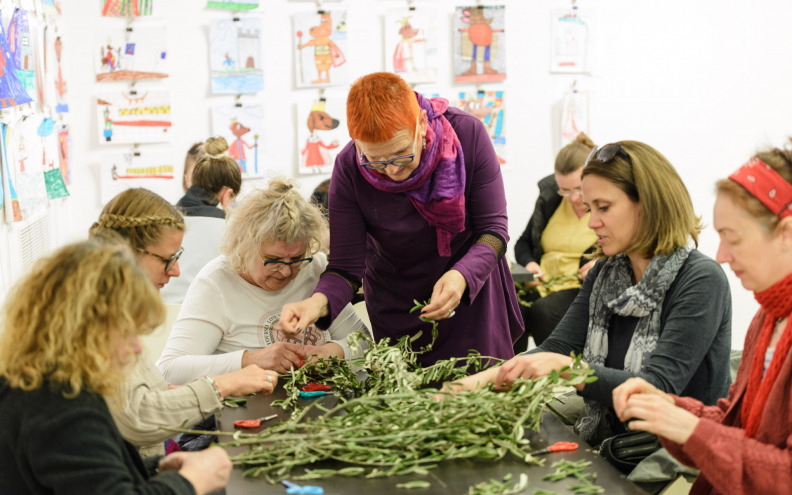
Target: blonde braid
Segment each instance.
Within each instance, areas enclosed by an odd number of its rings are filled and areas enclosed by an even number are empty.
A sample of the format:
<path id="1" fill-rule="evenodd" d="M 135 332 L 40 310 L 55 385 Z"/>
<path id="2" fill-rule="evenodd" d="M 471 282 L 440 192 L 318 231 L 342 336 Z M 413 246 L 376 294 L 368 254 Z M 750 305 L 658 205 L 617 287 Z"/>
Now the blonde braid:
<path id="1" fill-rule="evenodd" d="M 109 229 L 121 235 L 134 248 L 144 249 L 148 246 L 159 241 L 165 227 L 181 231 L 185 230 L 185 224 L 182 216 L 177 209 L 162 198 L 149 190 L 138 188 L 124 191 L 111 200 L 104 208 L 97 222 L 93 224 L 89 230 L 89 234 L 93 237 L 100 236 Z"/>

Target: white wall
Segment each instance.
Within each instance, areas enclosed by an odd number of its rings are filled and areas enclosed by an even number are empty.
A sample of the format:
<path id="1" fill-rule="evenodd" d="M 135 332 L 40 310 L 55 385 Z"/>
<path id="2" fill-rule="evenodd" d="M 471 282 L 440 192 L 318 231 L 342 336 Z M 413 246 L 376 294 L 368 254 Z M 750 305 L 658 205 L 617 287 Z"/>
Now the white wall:
<path id="1" fill-rule="evenodd" d="M 508 81 L 481 87 L 506 90 L 509 165 L 504 168 L 512 239 L 519 237 L 532 211 L 538 179 L 551 172 L 557 139 L 551 125 L 557 122 L 557 104 L 574 79 L 591 94 L 591 136 L 598 144 L 621 139 L 643 140 L 663 152 L 677 168 L 690 189 L 696 209 L 710 226 L 714 183 L 743 163 L 758 147 L 781 144 L 786 135 L 792 135 L 792 101 L 787 93 L 792 86 L 792 33 L 787 24 L 792 15 L 791 1 L 695 0 L 580 0 L 579 8 L 591 10 L 596 22 L 596 65 L 592 75 L 549 74 L 550 9 L 570 6 L 569 0 L 503 0 L 507 7 Z M 64 2 L 64 53 L 70 96 L 74 162 L 72 196 L 64 208 L 70 213 L 70 238 L 82 237 L 99 213 L 98 166 L 100 160 L 93 95 L 105 87 L 93 81 L 93 58 L 90 48 L 96 26 L 123 25 L 123 21 L 100 18 L 98 2 Z M 210 107 L 232 102 L 234 98 L 209 95 L 207 37 L 209 20 L 231 15 L 220 11 L 201 10 L 199 0 L 160 0 L 155 3 L 160 20 L 142 19 L 135 23 L 164 22 L 168 27 L 168 51 L 173 66 L 170 80 L 137 87 L 166 86 L 173 92 L 174 128 L 170 151 L 178 163 L 189 145 L 210 135 Z M 243 96 L 241 101 L 260 101 L 266 104 L 269 147 L 265 162 L 270 171 L 292 175 L 296 172 L 296 127 L 294 105 L 298 97 L 319 92 L 312 89 L 295 90 L 290 40 L 291 14 L 316 5 L 278 0 L 262 0 L 262 7 L 250 14 L 264 17 L 266 54 L 265 90 L 256 97 Z M 350 47 L 347 57 L 353 77 L 384 69 L 383 12 L 389 8 L 405 7 L 406 1 L 376 0 L 348 0 L 337 5 L 348 9 Z M 741 347 L 745 330 L 757 305 L 727 268 L 734 297 L 734 347 Z M 450 22 L 454 6 L 465 2 L 416 0 L 416 6 L 436 5 L 443 13 L 446 53 L 451 45 Z M 701 239 L 700 250 L 714 258 L 718 237 L 709 226 Z M 471 90 L 471 86 L 453 86 L 449 61 L 440 62 L 441 88 Z M 327 176 L 300 176 L 305 194 Z M 344 94 L 346 88 L 330 88 L 327 95 Z"/>

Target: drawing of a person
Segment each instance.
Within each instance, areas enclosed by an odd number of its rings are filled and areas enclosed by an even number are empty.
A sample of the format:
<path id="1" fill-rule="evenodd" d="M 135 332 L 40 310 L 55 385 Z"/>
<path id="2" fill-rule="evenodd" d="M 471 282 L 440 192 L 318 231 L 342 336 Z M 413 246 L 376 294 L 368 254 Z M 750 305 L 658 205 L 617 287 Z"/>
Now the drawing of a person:
<path id="1" fill-rule="evenodd" d="M 226 52 L 224 56 L 223 65 L 224 68 L 228 68 L 229 69 L 233 68 L 233 60 L 230 56 L 229 53 Z"/>
<path id="2" fill-rule="evenodd" d="M 469 24 L 469 28 L 460 29 L 461 32 L 467 32 L 470 40 L 473 45 L 471 65 L 469 69 L 461 75 L 468 76 L 477 74 L 477 55 L 479 46 L 484 49 L 484 55 L 483 74 L 497 74 L 497 71 L 491 67 L 490 56 L 491 45 L 493 40 L 493 34 L 504 30 L 493 30 L 490 26 L 494 19 L 484 16 L 484 7 L 476 7 L 462 12 L 466 16 L 461 19 Z"/>
<path id="3" fill-rule="evenodd" d="M 228 154 L 238 163 L 243 174 L 247 173 L 245 148 L 249 149 L 253 149 L 257 148 L 257 143 L 251 146 L 241 138 L 250 131 L 250 128 L 245 127 L 235 119 L 233 119 L 229 127 L 232 133 L 236 138 L 229 146 Z"/>
<path id="4" fill-rule="evenodd" d="M 115 70 L 116 62 L 117 59 L 110 44 L 106 45 L 106 53 L 102 61 L 104 65 L 108 65 L 111 72 Z"/>
<path id="5" fill-rule="evenodd" d="M 413 43 L 424 42 L 426 39 L 418 38 L 419 30 L 412 27 L 409 21 L 409 16 L 399 21 L 402 25 L 397 33 L 401 36 L 401 40 L 397 43 L 394 55 L 394 72 L 398 73 L 416 71 L 417 69 L 414 58 L 413 48 Z"/>
<path id="6" fill-rule="evenodd" d="M 331 66 L 341 66 L 345 61 L 343 54 L 336 44 L 329 38 L 332 33 L 332 22 L 330 13 L 321 14 L 319 25 L 310 28 L 309 33 L 314 39 L 302 45 L 298 45 L 298 50 L 308 46 L 314 46 L 314 62 L 317 69 L 318 79 L 313 81 L 312 84 L 330 83 L 329 70 Z"/>

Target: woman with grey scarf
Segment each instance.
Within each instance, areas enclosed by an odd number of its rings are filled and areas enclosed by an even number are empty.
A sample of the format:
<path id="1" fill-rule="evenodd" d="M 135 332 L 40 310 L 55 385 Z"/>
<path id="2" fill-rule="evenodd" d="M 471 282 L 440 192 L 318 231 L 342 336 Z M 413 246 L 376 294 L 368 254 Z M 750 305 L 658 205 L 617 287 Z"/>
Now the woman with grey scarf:
<path id="1" fill-rule="evenodd" d="M 594 369 L 598 381 L 577 386 L 577 393 L 584 398 L 585 406 L 575 425 L 576 431 L 592 445 L 625 430 L 613 413 L 612 390 L 631 377 L 641 377 L 662 391 L 692 397 L 711 405 L 727 394 L 729 385 L 729 356 L 731 344 L 731 297 L 725 275 L 717 263 L 694 248 L 701 228 L 700 218 L 695 215 L 688 191 L 674 168 L 663 155 L 648 145 L 634 141 L 622 141 L 595 148 L 589 156 L 582 174 L 583 199 L 591 212 L 589 226 L 597 235 L 597 262 L 587 276 L 579 294 L 553 333 L 539 346 L 508 361 L 448 386 L 454 389 L 474 389 L 493 382 L 496 389 L 508 388 L 515 379 L 542 376 L 571 364 L 571 353 L 582 354 L 584 363 Z"/>

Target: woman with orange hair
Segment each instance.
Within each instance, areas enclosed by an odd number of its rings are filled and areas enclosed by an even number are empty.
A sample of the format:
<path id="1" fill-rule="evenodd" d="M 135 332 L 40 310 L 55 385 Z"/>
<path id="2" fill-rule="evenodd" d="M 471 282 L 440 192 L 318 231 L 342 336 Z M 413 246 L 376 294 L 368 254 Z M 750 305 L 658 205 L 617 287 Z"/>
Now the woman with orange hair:
<path id="1" fill-rule="evenodd" d="M 467 354 L 472 348 L 489 357 L 507 358 L 513 356 L 513 343 L 524 331 L 509 267 L 504 256 L 508 239 L 505 193 L 498 160 L 483 124 L 471 115 L 449 106 L 447 99 L 428 99 L 412 91 L 402 79 L 391 73 L 376 73 L 361 77 L 351 88 L 347 102 L 347 126 L 352 140 L 337 156 L 329 192 L 331 260 L 311 298 L 284 306 L 280 322 L 284 332 L 298 333 L 312 323 L 327 327 L 364 283 L 366 303 L 376 340 L 424 333 L 413 345 L 419 347 L 429 342 L 431 325 L 408 313 L 415 300 L 432 300 L 421 310 L 421 317 L 439 322 L 439 336 L 432 350 L 420 357 L 425 364 Z"/>

